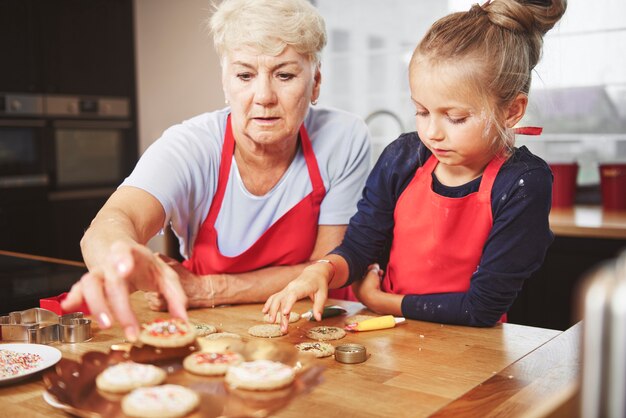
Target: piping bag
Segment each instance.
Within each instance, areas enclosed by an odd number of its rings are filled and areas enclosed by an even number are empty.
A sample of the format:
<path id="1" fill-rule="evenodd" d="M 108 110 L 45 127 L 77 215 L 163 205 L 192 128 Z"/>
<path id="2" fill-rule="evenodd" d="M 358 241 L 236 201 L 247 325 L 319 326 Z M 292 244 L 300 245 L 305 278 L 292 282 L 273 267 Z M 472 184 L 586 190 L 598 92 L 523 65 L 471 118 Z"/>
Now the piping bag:
<path id="1" fill-rule="evenodd" d="M 368 331 L 382 329 L 393 328 L 396 324 L 404 322 L 406 318 L 400 317 L 395 317 L 392 315 L 387 315 L 378 317 L 365 320 L 357 323 L 351 324 L 346 326 L 345 329 L 349 331 Z"/>
<path id="2" fill-rule="evenodd" d="M 336 316 L 347 313 L 346 309 L 338 305 L 326 305 L 323 310 L 321 315 L 322 319 L 330 317 Z M 310 321 L 317 321 L 313 315 L 313 311 L 309 310 L 301 315 L 301 317 L 309 320 Z"/>

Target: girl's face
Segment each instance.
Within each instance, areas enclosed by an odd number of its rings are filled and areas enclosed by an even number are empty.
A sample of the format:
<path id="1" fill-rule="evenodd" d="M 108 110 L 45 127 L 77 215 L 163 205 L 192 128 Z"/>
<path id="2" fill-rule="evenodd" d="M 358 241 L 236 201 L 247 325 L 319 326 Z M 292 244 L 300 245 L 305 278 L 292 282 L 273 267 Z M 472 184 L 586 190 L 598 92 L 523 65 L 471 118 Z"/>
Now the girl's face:
<path id="1" fill-rule="evenodd" d="M 416 110 L 416 127 L 420 139 L 439 161 L 438 170 L 444 170 L 451 177 L 468 181 L 479 176 L 494 155 L 492 144 L 498 133 L 487 111 L 481 104 L 481 98 L 471 96 L 465 82 L 459 76 L 458 70 L 447 65 L 432 66 L 425 62 L 417 62 L 412 65 L 410 79 L 411 98 Z"/>

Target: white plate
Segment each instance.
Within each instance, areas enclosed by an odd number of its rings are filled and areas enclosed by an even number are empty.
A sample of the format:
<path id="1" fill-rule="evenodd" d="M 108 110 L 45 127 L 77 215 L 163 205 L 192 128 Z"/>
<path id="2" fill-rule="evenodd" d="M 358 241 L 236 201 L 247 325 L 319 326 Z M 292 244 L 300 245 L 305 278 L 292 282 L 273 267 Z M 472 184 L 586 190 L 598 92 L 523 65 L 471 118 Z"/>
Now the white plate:
<path id="1" fill-rule="evenodd" d="M 24 373 L 16 376 L 0 377 L 0 386 L 12 383 L 25 378 L 31 375 L 47 368 L 57 363 L 62 357 L 61 351 L 53 347 L 40 344 L 0 344 L 0 350 L 9 350 L 22 353 L 38 354 L 43 359 L 35 368 L 31 369 Z"/>

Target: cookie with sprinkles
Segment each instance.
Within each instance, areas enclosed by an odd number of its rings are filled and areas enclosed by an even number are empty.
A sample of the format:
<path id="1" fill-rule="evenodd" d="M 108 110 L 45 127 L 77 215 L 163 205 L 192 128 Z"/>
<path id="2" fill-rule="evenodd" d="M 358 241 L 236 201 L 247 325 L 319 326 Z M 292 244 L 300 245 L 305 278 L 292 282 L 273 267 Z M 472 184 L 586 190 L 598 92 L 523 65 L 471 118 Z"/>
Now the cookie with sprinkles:
<path id="1" fill-rule="evenodd" d="M 300 314 L 297 313 L 293 311 L 289 313 L 289 317 L 288 322 L 291 323 L 297 322 L 300 318 Z M 278 312 L 276 316 L 275 321 L 272 323 L 279 324 L 281 323 L 282 316 L 282 313 Z M 269 314 L 265 314 L 263 318 L 263 322 L 271 323 Z"/>
<path id="2" fill-rule="evenodd" d="M 167 375 L 166 371 L 158 367 L 148 364 L 141 364 L 130 361 L 126 361 L 111 366 L 107 368 L 98 375 L 96 379 L 96 386 L 101 390 L 114 393 L 125 393 L 137 388 L 142 387 L 154 386 L 160 384 L 165 380 Z"/>
<path id="3" fill-rule="evenodd" d="M 186 357 L 183 361 L 183 367 L 188 371 L 195 374 L 209 376 L 215 376 L 224 375 L 230 366 L 238 364 L 244 361 L 243 355 L 230 351 L 225 352 L 195 352 Z"/>
<path id="4" fill-rule="evenodd" d="M 133 417 L 162 418 L 172 418 L 183 417 L 197 408 L 200 401 L 198 394 L 194 391 L 179 385 L 168 384 L 164 385 L 145 388 L 139 388 L 134 390 L 123 398 L 121 404 L 124 414 Z"/>
<path id="5" fill-rule="evenodd" d="M 335 350 L 333 345 L 329 343 L 323 342 L 304 342 L 297 344 L 295 346 L 299 351 L 303 352 L 307 352 L 312 354 L 319 358 L 327 357 L 333 355 Z"/>
<path id="6" fill-rule="evenodd" d="M 143 325 L 143 329 L 139 337 L 140 341 L 146 344 L 158 347 L 180 347 L 193 343 L 196 337 L 196 331 L 194 326 L 187 322 L 180 319 L 172 318 L 170 319 L 158 319 Z"/>
<path id="7" fill-rule="evenodd" d="M 214 326 L 209 324 L 194 322 L 192 322 L 192 324 L 195 328 L 197 336 L 200 337 L 212 334 L 217 332 L 217 328 Z"/>
<path id="8" fill-rule="evenodd" d="M 285 387 L 289 385 L 294 381 L 295 375 L 293 368 L 282 363 L 268 360 L 257 360 L 246 362 L 230 367 L 226 373 L 225 380 L 230 386 L 235 388 L 253 390 L 271 390 Z"/>
<path id="9" fill-rule="evenodd" d="M 341 339 L 345 336 L 345 332 L 342 328 L 326 326 L 319 326 L 309 329 L 307 332 L 307 336 L 312 339 L 320 341 L 335 340 Z"/>
<path id="10" fill-rule="evenodd" d="M 276 324 L 262 324 L 253 326 L 248 329 L 248 333 L 253 336 L 267 338 L 280 337 L 287 334 L 282 332 L 280 325 Z"/>

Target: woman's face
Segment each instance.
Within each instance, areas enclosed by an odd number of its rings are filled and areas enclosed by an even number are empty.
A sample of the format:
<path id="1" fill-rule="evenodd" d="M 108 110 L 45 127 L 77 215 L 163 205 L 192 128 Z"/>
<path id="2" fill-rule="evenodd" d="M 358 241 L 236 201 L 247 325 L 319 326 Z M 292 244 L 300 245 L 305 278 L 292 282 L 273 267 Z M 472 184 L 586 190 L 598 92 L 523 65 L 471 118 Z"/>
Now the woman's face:
<path id="1" fill-rule="evenodd" d="M 290 143 L 295 140 L 308 109 L 309 103 L 318 97 L 321 77 L 317 66 L 313 66 L 308 58 L 298 53 L 291 47 L 287 47 L 279 56 L 263 55 L 250 48 L 235 49 L 226 55 L 223 64 L 223 83 L 225 95 L 231 107 L 233 130 L 237 140 L 249 139 L 259 146 L 269 146 Z"/>

